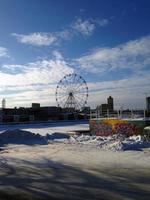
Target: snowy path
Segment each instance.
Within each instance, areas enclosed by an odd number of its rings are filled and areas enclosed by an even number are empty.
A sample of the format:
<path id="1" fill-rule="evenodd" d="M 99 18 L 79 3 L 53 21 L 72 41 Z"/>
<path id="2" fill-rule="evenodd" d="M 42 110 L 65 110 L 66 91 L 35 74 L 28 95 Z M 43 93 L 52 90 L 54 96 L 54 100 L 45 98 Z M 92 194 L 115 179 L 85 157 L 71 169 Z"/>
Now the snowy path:
<path id="1" fill-rule="evenodd" d="M 149 182 L 150 184 L 150 151 L 149 149 L 139 152 L 134 151 L 130 152 L 117 152 L 105 151 L 85 145 L 54 142 L 48 145 L 37 145 L 33 147 L 24 145 L 10 145 L 4 151 L 0 153 L 0 196 L 3 200 L 8 199 L 18 200 L 22 199 L 25 200 L 34 199 L 39 200 L 58 199 L 89 200 L 94 199 L 99 200 L 103 199 L 107 200 L 111 199 L 118 200 L 149 200 L 150 190 Z"/>
<path id="2" fill-rule="evenodd" d="M 47 200 L 51 199 L 70 200 L 127 200 L 149 200 L 150 192 L 150 148 L 146 148 L 141 151 L 127 151 L 117 152 L 102 150 L 97 145 L 93 145 L 87 142 L 86 144 L 71 140 L 65 140 L 60 142 L 50 141 L 48 145 L 9 145 L 1 147 L 0 156 L 0 200 Z M 60 132 L 82 129 L 88 130 L 88 124 L 84 122 L 78 124 L 75 122 L 67 123 L 58 124 L 42 124 L 11 126 L 0 127 L 0 131 L 2 132 L 6 130 L 21 129 L 44 135 L 47 133 Z"/>

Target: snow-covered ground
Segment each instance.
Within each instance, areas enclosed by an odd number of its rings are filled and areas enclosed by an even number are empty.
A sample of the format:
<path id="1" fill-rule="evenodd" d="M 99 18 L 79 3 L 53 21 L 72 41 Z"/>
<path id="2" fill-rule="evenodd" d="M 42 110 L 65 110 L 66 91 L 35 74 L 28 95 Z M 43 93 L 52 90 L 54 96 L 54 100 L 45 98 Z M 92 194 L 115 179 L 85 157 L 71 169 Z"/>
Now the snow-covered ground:
<path id="1" fill-rule="evenodd" d="M 150 147 L 148 142 L 144 142 L 140 136 L 127 139 L 124 139 L 117 136 L 103 138 L 105 137 L 85 136 L 86 135 L 68 137 L 65 133 L 69 131 L 85 129 L 86 131 L 89 128 L 87 123 L 68 122 L 66 123 L 44 124 L 5 126 L 1 127 L 0 142 L 1 146 L 0 157 L 0 200 L 11 199 L 16 200 L 20 199 L 27 200 L 70 199 L 79 200 L 85 199 L 89 200 L 93 199 L 102 200 L 100 199 L 128 200 L 149 200 L 150 192 Z M 130 150 L 124 151 L 126 146 Z"/>
<path id="2" fill-rule="evenodd" d="M 33 133 L 38 133 L 42 135 L 47 135 L 45 134 L 50 133 L 48 134 L 56 132 L 67 133 L 68 131 L 85 130 L 89 130 L 89 126 L 88 121 L 68 121 L 62 122 L 64 121 L 60 121 L 58 122 L 43 123 L 37 124 L 25 124 L 7 125 L 1 125 L 0 128 L 0 133 L 5 131 L 8 130 L 20 129 L 29 131 Z"/>

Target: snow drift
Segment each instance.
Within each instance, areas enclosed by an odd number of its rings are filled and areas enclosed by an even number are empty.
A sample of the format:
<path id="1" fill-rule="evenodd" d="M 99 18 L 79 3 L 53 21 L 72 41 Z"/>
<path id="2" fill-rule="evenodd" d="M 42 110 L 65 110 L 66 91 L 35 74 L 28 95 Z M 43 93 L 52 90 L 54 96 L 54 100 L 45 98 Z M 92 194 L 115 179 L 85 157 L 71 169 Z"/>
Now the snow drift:
<path id="1" fill-rule="evenodd" d="M 142 150 L 142 148 L 150 148 L 150 142 L 148 141 L 144 141 L 140 135 L 136 136 L 132 136 L 128 138 L 127 138 L 123 135 L 104 136 L 88 136 L 82 135 L 78 137 L 75 137 L 75 139 L 78 143 L 82 144 L 91 145 L 95 146 L 101 149 L 115 151 L 135 150 Z"/>
<path id="2" fill-rule="evenodd" d="M 68 134 L 56 132 L 57 133 L 48 134 L 44 136 L 30 132 L 25 130 L 16 129 L 14 130 L 8 130 L 0 134 L 0 146 L 6 145 L 9 144 L 15 144 L 36 145 L 46 145 L 50 142 L 66 142 L 70 144 L 74 144 L 74 143 L 88 146 L 89 145 L 94 148 L 106 150 L 116 151 L 135 150 L 141 150 L 144 148 L 149 148 L 150 146 L 150 142 L 146 141 L 144 141 L 140 135 L 138 136 L 134 136 L 126 138 L 124 135 L 117 134 L 112 136 L 97 136 L 91 135 L 93 136 L 87 135 L 75 135 L 70 137 Z"/>
<path id="3" fill-rule="evenodd" d="M 35 134 L 31 132 L 18 129 L 14 130 L 10 130 L 4 131 L 4 132 L 0 134 L 0 145 L 11 144 L 20 144 L 33 145 L 37 144 L 42 145 L 48 144 L 47 140 L 44 138 L 46 137 L 44 137 L 39 134 Z"/>
<path id="4" fill-rule="evenodd" d="M 58 133 L 48 134 L 45 136 L 41 136 L 43 135 L 33 133 L 29 131 L 17 129 L 13 130 L 9 130 L 5 131 L 4 132 L 0 134 L 0 146 L 2 146 L 6 144 L 17 144 L 34 145 L 44 145 L 48 144 L 49 140 L 56 140 L 69 139 L 70 137 L 69 135 L 62 133 Z"/>

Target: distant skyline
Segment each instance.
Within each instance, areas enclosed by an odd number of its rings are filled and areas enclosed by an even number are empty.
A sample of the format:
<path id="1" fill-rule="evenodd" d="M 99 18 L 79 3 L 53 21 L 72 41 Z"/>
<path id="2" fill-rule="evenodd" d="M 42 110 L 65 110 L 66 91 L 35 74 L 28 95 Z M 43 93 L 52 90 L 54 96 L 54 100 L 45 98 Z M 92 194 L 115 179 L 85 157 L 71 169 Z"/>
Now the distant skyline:
<path id="1" fill-rule="evenodd" d="M 0 99 L 6 98 L 7 107 L 13 107 L 30 106 L 33 101 L 41 104 L 41 106 L 47 106 L 56 105 L 55 96 L 55 91 L 57 83 L 65 74 L 72 73 L 80 74 L 87 82 L 89 89 L 89 94 L 88 105 L 94 107 L 105 102 L 107 97 L 111 95 L 114 99 L 115 108 L 123 107 L 124 108 L 144 108 L 146 101 L 145 94 L 150 95 L 150 28 L 149 24 L 150 16 L 150 0 L 56 0 L 0 0 Z"/>

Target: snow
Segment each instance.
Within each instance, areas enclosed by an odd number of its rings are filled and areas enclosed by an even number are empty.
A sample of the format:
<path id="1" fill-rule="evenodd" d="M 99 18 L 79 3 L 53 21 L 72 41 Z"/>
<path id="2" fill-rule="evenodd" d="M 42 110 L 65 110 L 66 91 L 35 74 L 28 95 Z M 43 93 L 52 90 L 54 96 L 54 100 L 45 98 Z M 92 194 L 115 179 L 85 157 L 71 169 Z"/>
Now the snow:
<path id="1" fill-rule="evenodd" d="M 126 137 L 122 135 L 116 135 L 104 137 L 91 135 L 75 135 L 70 137 L 67 133 L 67 131 L 78 130 L 88 130 L 88 124 L 86 123 L 77 124 L 76 122 L 70 122 L 72 123 L 66 122 L 68 123 L 64 123 L 56 124 L 58 123 L 41 124 L 37 124 L 26 126 L 28 125 L 22 125 L 17 126 L 23 129 L 14 129 L 18 127 L 16 126 L 12 127 L 5 127 L 6 130 L 1 131 L 0 138 L 0 145 L 2 146 L 8 144 L 16 144 L 37 145 L 35 144 L 45 145 L 49 143 L 50 141 L 57 142 L 73 143 L 85 145 L 91 145 L 91 147 L 99 149 L 109 150 L 114 151 L 135 150 L 142 150 L 142 148 L 149 148 L 150 146 L 150 142 L 143 140 L 141 136 L 133 136 L 128 138 L 124 138 Z"/>
<path id="2" fill-rule="evenodd" d="M 21 129 L 27 131 L 29 131 L 33 133 L 39 133 L 41 135 L 47 135 L 45 134 L 50 133 L 48 134 L 56 132 L 66 133 L 70 131 L 83 130 L 89 130 L 89 126 L 88 121 L 59 121 L 57 122 L 42 123 L 38 124 L 25 124 L 7 125 L 1 125 L 0 128 L 0 133 L 1 133 L 7 130 Z"/>
<path id="3" fill-rule="evenodd" d="M 17 129 L 13 130 L 9 130 L 5 131 L 4 132 L 0 134 L 0 143 L 1 145 L 8 144 L 24 144 L 28 145 L 43 144 L 48 144 L 46 139 L 40 135 L 39 134 L 35 134 L 31 132 Z"/>
<path id="4" fill-rule="evenodd" d="M 135 150 L 142 150 L 142 148 L 150 148 L 150 142 L 148 141 L 143 140 L 140 135 L 136 136 L 133 136 L 129 138 L 125 138 L 120 136 L 115 135 L 107 137 L 95 136 L 80 135 L 82 136 L 78 136 L 74 137 L 75 141 L 76 141 L 81 144 L 87 145 L 91 145 L 101 149 L 115 151 Z"/>
<path id="5" fill-rule="evenodd" d="M 150 177 L 149 173 L 150 169 L 150 142 L 144 141 L 141 136 L 133 136 L 129 138 L 125 138 L 117 135 L 106 137 L 83 135 L 85 134 L 68 136 L 66 133 L 69 131 L 80 130 L 88 130 L 89 126 L 87 122 L 77 123 L 79 122 L 68 122 L 64 123 L 60 123 L 37 124 L 30 125 L 0 126 L 0 150 L 0 200 L 2 195 L 8 197 L 3 199 L 19 199 L 23 196 L 25 200 L 34 199 L 39 199 L 43 200 L 52 199 L 75 199 L 80 200 L 85 199 L 89 200 L 94 199 L 116 199 L 120 200 L 125 199 L 140 200 L 143 198 L 144 200 L 149 199 L 150 190 L 149 185 Z"/>

